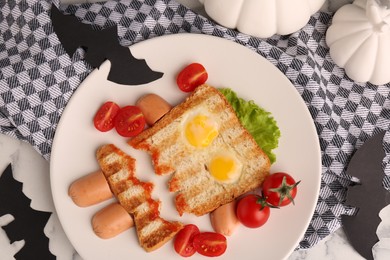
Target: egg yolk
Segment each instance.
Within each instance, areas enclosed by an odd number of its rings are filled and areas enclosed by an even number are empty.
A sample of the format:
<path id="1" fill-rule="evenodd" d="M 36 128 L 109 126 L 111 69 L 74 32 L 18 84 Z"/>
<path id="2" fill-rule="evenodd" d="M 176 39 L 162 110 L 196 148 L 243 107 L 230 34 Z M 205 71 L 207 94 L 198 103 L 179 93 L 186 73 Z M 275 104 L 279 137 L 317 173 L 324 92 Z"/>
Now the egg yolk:
<path id="1" fill-rule="evenodd" d="M 238 168 L 237 164 L 235 160 L 229 156 L 224 156 L 218 155 L 220 156 L 215 156 L 211 161 L 209 165 L 209 170 L 211 174 L 217 181 L 226 182 L 233 181 L 238 176 L 239 176 Z"/>
<path id="2" fill-rule="evenodd" d="M 187 124 L 185 128 L 185 134 L 186 138 L 190 144 L 196 147 L 205 147 L 209 146 L 218 134 L 218 128 L 216 122 L 212 120 L 209 116 L 203 115 L 197 115 L 190 120 Z"/>

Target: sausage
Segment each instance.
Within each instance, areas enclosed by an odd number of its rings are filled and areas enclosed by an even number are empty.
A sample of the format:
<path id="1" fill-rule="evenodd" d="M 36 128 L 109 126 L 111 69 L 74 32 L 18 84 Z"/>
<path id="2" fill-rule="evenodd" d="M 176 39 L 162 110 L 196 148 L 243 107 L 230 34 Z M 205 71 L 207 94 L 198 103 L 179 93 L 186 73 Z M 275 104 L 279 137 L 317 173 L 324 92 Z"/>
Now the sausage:
<path id="1" fill-rule="evenodd" d="M 211 224 L 215 232 L 228 236 L 232 235 L 234 231 L 240 223 L 237 217 L 236 216 L 236 201 L 234 201 L 227 204 L 221 206 L 212 212 L 210 215 Z"/>
<path id="2" fill-rule="evenodd" d="M 159 119 L 169 111 L 172 107 L 168 102 L 158 95 L 156 94 L 151 93 L 143 96 L 137 100 L 136 105 L 136 106 L 140 108 L 145 118 L 146 122 L 148 125 L 152 125 Z"/>
<path id="3" fill-rule="evenodd" d="M 102 171 L 97 171 L 90 174 L 84 176 L 78 179 L 71 184 L 68 190 L 68 194 L 72 199 L 75 204 L 81 207 L 85 207 L 97 204 L 110 198 L 114 196 L 113 195 Z"/>
<path id="4" fill-rule="evenodd" d="M 92 224 L 93 230 L 97 236 L 103 239 L 108 239 L 113 237 L 134 226 L 133 218 L 129 214 L 119 203 L 115 202 L 98 211 L 93 217 L 92 220 Z"/>

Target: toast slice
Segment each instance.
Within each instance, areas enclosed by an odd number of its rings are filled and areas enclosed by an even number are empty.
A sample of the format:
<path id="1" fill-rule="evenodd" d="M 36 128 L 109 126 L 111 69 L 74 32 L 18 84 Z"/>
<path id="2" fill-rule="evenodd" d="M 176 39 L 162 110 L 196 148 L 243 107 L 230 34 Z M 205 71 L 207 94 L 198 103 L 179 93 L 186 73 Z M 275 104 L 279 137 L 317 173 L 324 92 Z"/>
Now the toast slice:
<path id="1" fill-rule="evenodd" d="M 243 194 L 260 186 L 270 170 L 270 161 L 268 157 L 262 150 L 248 131 L 242 126 L 233 109 L 224 96 L 215 88 L 205 84 L 200 86 L 183 102 L 172 109 L 151 127 L 127 142 L 134 148 L 147 151 L 151 156 L 155 172 L 160 175 L 172 174 L 169 184 L 169 191 L 177 192 L 175 202 L 179 214 L 190 213 L 200 216 L 205 214 L 224 204 L 228 203 Z M 216 137 L 205 147 L 193 146 L 187 135 L 187 126 L 193 116 L 205 114 L 218 128 Z M 210 161 L 218 155 L 229 153 L 240 166 L 238 179 L 228 182 L 219 180 L 214 177 L 210 168 Z"/>
<path id="2" fill-rule="evenodd" d="M 136 163 L 135 159 L 128 155 L 111 143 L 99 148 L 96 153 L 97 160 L 113 193 L 116 197 L 121 205 L 127 212 L 133 216 L 139 242 L 146 252 L 150 252 L 156 250 L 170 240 L 183 226 L 181 223 L 168 221 L 160 217 L 160 202 L 153 199 L 151 194 L 153 189 L 153 184 L 148 182 L 141 182 L 135 175 L 135 169 Z"/>

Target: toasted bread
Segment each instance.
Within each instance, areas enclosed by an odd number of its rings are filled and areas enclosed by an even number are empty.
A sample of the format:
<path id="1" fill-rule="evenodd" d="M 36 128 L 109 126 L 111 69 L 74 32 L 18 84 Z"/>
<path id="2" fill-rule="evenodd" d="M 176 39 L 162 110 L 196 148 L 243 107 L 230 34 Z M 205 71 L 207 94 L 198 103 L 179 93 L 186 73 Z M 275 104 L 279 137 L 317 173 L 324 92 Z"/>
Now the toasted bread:
<path id="1" fill-rule="evenodd" d="M 111 189 L 121 205 L 127 212 L 133 216 L 134 222 L 136 227 L 138 239 L 141 246 L 148 252 L 155 250 L 163 245 L 173 237 L 183 226 L 180 222 L 171 222 L 163 219 L 160 215 L 159 209 L 160 203 L 159 201 L 152 199 L 151 193 L 153 189 L 153 184 L 140 181 L 135 175 L 135 159 L 128 155 L 112 144 L 101 146 L 97 151 L 96 156 L 99 164 Z"/>
<path id="2" fill-rule="evenodd" d="M 169 190 L 176 193 L 176 208 L 180 215 L 186 212 L 199 216 L 207 213 L 226 203 L 230 202 L 239 196 L 261 185 L 265 177 L 269 174 L 270 164 L 269 158 L 262 150 L 248 131 L 242 126 L 233 109 L 226 99 L 216 88 L 206 85 L 201 85 L 182 103 L 178 105 L 171 110 L 151 127 L 147 129 L 133 139 L 129 140 L 129 144 L 134 148 L 147 151 L 151 156 L 155 172 L 160 175 L 173 174 L 169 184 Z M 193 111 L 206 111 L 219 124 L 218 134 L 208 146 L 203 148 L 195 147 L 188 143 L 183 135 L 183 125 Z M 238 180 L 232 183 L 224 183 L 216 180 L 210 173 L 208 167 L 210 158 L 221 151 L 227 151 L 240 161 L 242 166 Z"/>

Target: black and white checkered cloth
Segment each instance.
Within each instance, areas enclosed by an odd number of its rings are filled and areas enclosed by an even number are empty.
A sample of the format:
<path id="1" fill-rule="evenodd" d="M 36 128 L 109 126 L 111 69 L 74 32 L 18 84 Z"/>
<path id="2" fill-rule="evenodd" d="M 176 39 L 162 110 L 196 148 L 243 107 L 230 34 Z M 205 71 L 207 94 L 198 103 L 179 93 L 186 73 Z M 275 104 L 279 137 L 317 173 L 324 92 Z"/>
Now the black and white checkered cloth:
<path id="1" fill-rule="evenodd" d="M 286 75 L 295 86 L 305 102 L 313 118 L 319 137 L 322 153 L 322 179 L 320 195 L 314 216 L 297 249 L 309 248 L 341 226 L 340 214 L 352 214 L 353 210 L 342 203 L 346 195 L 346 187 L 351 183 L 350 177 L 346 175 L 346 167 L 354 151 L 372 135 L 382 130 L 388 130 L 390 123 L 390 85 L 358 84 L 349 79 L 342 70 L 332 62 L 325 40 L 325 33 L 332 20 L 332 13 L 316 13 L 303 29 L 289 36 L 276 36 L 266 39 L 259 39 L 220 26 L 172 0 L 124 0 L 68 6 L 63 12 L 69 14 L 74 14 L 85 23 L 91 23 L 103 29 L 117 24 L 121 44 L 125 46 L 161 35 L 180 33 L 201 33 L 225 38 L 245 46 L 267 59 Z M 53 30 L 49 14 L 52 3 L 48 0 L 0 0 L 0 132 L 28 142 L 45 158 L 49 159 L 54 134 L 61 115 L 72 94 L 92 70 L 83 60 L 81 51 L 70 57 L 66 54 Z M 386 132 L 384 145 L 387 155 L 384 161 L 384 166 L 387 177 L 383 180 L 385 187 L 389 190 L 390 182 L 388 162 L 390 153 L 389 134 Z M 53 1 L 58 8 L 58 0 Z"/>

